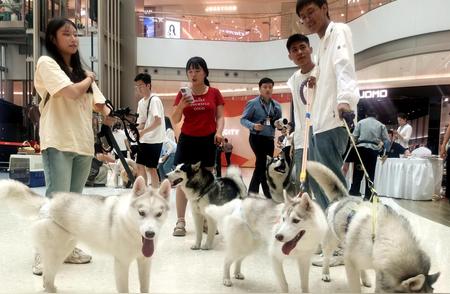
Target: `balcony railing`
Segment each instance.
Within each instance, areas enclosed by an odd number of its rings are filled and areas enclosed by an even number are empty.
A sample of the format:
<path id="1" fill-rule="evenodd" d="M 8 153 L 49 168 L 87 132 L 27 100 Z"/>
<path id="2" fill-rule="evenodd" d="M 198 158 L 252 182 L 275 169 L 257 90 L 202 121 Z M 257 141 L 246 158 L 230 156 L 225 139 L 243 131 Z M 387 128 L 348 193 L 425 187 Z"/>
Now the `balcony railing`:
<path id="1" fill-rule="evenodd" d="M 264 15 L 238 15 L 234 14 L 222 15 L 198 15 L 180 14 L 165 12 L 155 12 L 144 9 L 144 11 L 136 11 L 137 23 L 136 31 L 139 37 L 160 38 L 172 38 L 202 40 L 237 41 L 265 41 L 288 38 L 292 34 L 296 32 L 307 34 L 307 30 L 303 27 L 294 11 L 292 13 Z M 349 22 L 359 17 L 372 10 L 396 0 L 336 0 L 334 1 L 328 1 L 329 5 L 329 13 L 332 20 L 339 22 Z"/>

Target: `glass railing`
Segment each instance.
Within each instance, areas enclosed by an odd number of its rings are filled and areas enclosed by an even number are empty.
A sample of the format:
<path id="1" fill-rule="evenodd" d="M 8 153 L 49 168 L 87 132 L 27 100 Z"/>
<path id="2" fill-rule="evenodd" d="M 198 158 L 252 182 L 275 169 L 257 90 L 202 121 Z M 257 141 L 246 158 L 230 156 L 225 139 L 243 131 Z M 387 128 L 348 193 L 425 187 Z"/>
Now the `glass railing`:
<path id="1" fill-rule="evenodd" d="M 291 13 L 255 15 L 230 14 L 224 15 L 202 15 L 184 14 L 165 12 L 157 12 L 158 7 L 152 7 L 152 9 L 136 9 L 137 25 L 136 29 L 138 37 L 159 38 L 171 38 L 201 40 L 236 41 L 265 41 L 281 39 L 285 39 L 295 32 L 306 34 L 308 33 L 307 29 L 301 24 L 295 12 L 295 4 Z M 332 0 L 328 1 L 330 18 L 334 21 L 341 22 L 349 22 L 359 17 L 372 10 L 396 0 Z"/>

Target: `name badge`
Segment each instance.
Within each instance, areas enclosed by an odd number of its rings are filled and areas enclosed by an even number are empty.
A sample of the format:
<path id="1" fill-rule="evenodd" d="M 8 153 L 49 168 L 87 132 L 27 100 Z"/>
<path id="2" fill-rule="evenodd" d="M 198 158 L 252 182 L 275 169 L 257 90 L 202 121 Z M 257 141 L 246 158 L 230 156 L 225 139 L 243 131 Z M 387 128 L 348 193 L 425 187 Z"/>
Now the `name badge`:
<path id="1" fill-rule="evenodd" d="M 271 124 L 270 119 L 270 117 L 267 117 L 265 121 L 265 125 L 268 126 L 272 125 Z"/>

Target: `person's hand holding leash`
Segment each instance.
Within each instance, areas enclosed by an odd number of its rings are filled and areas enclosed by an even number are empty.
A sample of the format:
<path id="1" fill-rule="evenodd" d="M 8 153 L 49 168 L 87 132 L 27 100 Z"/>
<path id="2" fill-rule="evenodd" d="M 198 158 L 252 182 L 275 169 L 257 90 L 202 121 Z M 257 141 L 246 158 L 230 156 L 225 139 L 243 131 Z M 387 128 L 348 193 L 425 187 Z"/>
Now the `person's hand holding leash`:
<path id="1" fill-rule="evenodd" d="M 337 106 L 339 113 L 339 117 L 346 122 L 349 128 L 352 129 L 354 128 L 354 121 L 355 115 L 353 111 L 350 108 L 349 104 L 345 103 L 341 103 Z"/>

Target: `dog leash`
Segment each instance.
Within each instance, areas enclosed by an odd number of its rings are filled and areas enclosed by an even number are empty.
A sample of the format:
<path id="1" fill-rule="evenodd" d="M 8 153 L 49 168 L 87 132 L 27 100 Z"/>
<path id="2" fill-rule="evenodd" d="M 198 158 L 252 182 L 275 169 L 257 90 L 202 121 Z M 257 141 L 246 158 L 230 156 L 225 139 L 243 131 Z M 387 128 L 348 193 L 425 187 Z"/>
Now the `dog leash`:
<path id="1" fill-rule="evenodd" d="M 304 142 L 302 158 L 302 165 L 300 175 L 300 190 L 305 192 L 306 188 L 305 186 L 306 184 L 306 175 L 307 175 L 306 171 L 307 159 L 309 142 L 309 135 L 310 121 L 311 115 L 310 111 L 309 78 L 301 82 L 300 91 L 300 97 L 302 101 L 306 106 L 305 121 L 304 138 Z M 306 94 L 306 98 L 303 94 L 305 85 L 307 87 Z"/>
<path id="2" fill-rule="evenodd" d="M 343 118 L 343 122 L 346 130 L 349 136 L 352 146 L 354 149 L 357 155 L 359 160 L 370 190 L 371 192 L 371 196 L 369 200 L 372 204 L 372 241 L 374 241 L 375 240 L 377 220 L 378 204 L 379 203 L 378 194 L 374 187 L 374 183 L 372 182 L 364 165 L 361 157 L 356 145 L 356 143 L 348 125 L 347 121 Z"/>

